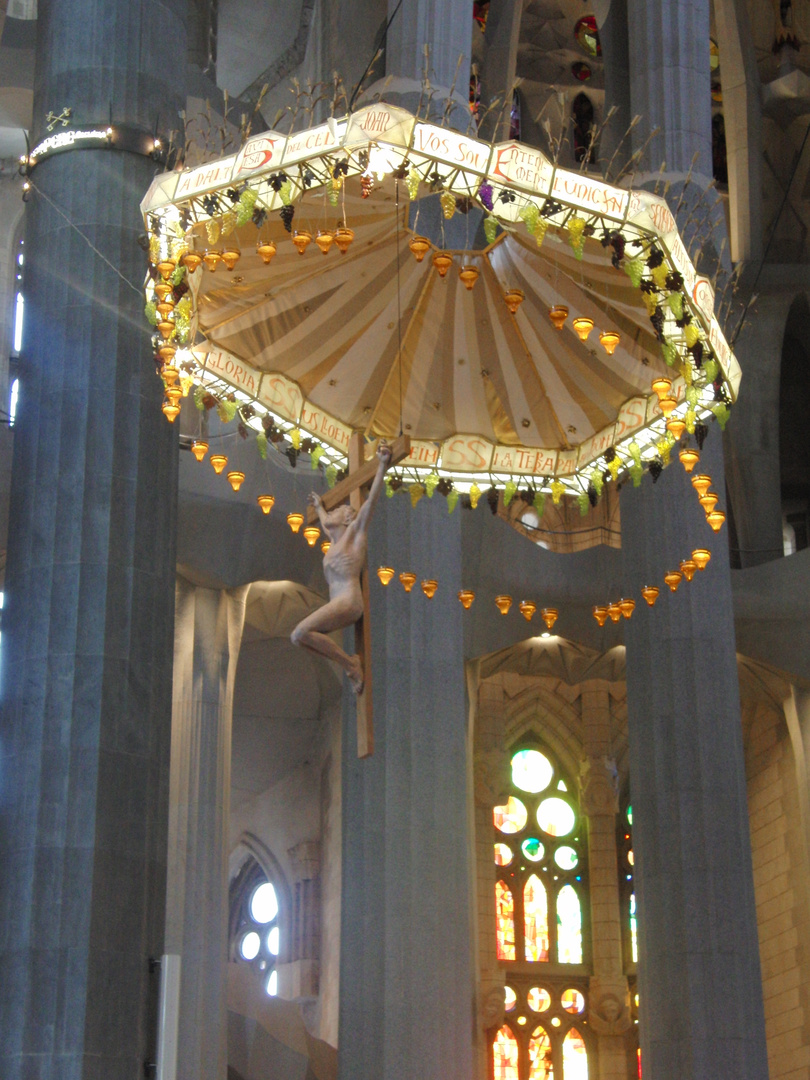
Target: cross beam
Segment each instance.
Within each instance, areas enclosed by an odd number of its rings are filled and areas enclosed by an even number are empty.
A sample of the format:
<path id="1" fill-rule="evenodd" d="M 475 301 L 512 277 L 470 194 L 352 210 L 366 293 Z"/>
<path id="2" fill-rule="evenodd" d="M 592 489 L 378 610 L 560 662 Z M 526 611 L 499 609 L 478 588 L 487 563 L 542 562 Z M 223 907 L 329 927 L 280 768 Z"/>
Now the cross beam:
<path id="1" fill-rule="evenodd" d="M 359 759 L 370 756 L 373 752 L 373 726 L 372 681 L 370 626 L 370 603 L 368 561 L 367 555 L 361 574 L 361 586 L 363 601 L 363 614 L 355 625 L 355 652 L 362 657 L 364 676 L 363 692 L 356 697 L 357 717 L 357 751 Z M 349 475 L 321 497 L 321 505 L 328 512 L 348 498 L 353 508 L 358 512 L 366 497 L 366 489 L 370 486 L 378 467 L 376 456 L 369 461 L 365 460 L 363 435 L 359 432 L 351 435 L 349 449 Z M 410 455 L 410 437 L 402 434 L 391 445 L 392 454 L 389 468 L 395 466 Z M 317 512 L 313 506 L 308 509 L 308 525 L 317 522 Z"/>

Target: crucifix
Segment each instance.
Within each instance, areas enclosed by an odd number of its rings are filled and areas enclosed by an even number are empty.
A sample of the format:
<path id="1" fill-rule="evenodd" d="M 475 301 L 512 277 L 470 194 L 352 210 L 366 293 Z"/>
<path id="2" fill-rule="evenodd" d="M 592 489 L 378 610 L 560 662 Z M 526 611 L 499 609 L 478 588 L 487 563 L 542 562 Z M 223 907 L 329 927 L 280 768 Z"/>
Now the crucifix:
<path id="1" fill-rule="evenodd" d="M 329 602 L 303 620 L 290 635 L 293 642 L 339 663 L 346 673 L 356 694 L 358 757 L 365 758 L 373 753 L 373 723 L 369 588 L 367 554 L 367 535 L 372 512 L 383 487 L 385 471 L 410 455 L 410 437 L 402 434 L 391 446 L 380 445 L 375 459 L 365 460 L 363 434 L 358 432 L 351 436 L 349 447 L 349 475 L 323 496 L 311 493 L 308 523 L 313 524 L 317 518 L 329 537 L 331 545 L 324 558 L 324 571 L 329 587 Z M 355 626 L 355 654 L 350 656 L 328 636 L 334 631 L 351 626 Z M 342 505 L 348 497 L 349 506 Z"/>

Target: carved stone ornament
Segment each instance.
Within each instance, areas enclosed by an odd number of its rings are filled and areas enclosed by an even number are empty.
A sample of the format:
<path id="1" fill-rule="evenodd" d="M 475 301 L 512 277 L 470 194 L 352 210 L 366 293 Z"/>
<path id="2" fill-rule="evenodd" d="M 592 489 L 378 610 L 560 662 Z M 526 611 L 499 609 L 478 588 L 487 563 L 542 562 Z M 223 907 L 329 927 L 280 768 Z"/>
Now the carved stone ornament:
<path id="1" fill-rule="evenodd" d="M 479 1022 L 481 1029 L 485 1031 L 495 1027 L 499 1027 L 503 1024 L 505 1015 L 504 986 L 494 986 L 486 991 L 482 991 L 479 1007 Z"/>
<path id="2" fill-rule="evenodd" d="M 494 748 L 485 750 L 476 750 L 474 757 L 474 785 L 475 799 L 478 804 L 489 808 L 503 804 L 508 800 L 511 783 L 511 774 L 509 756 L 500 749 Z"/>
<path id="3" fill-rule="evenodd" d="M 628 984 L 625 978 L 607 979 L 599 979 L 595 977 L 590 981 L 590 997 L 589 1024 L 597 1033 L 605 1035 L 622 1035 L 632 1027 L 632 1018 L 630 1014 Z"/>
<path id="4" fill-rule="evenodd" d="M 583 808 L 588 816 L 611 814 L 616 814 L 619 808 L 618 797 L 618 774 L 615 761 L 606 757 L 587 757 L 580 762 L 580 779 Z"/>

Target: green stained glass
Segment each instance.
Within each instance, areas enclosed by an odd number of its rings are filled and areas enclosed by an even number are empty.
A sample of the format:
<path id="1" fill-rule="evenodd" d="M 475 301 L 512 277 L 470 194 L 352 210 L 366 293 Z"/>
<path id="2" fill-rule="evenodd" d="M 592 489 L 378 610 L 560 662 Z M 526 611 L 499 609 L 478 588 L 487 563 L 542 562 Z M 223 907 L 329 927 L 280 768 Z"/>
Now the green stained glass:
<path id="1" fill-rule="evenodd" d="M 540 804 L 537 811 L 537 819 L 540 829 L 552 836 L 566 836 L 574 829 L 576 819 L 574 811 L 568 802 L 558 797 L 551 797 L 543 800 Z"/>
<path id="2" fill-rule="evenodd" d="M 505 844 L 501 843 L 497 843 L 494 845 L 495 857 L 495 863 L 499 866 L 507 866 L 512 862 L 513 856 L 512 850 Z"/>
<path id="3" fill-rule="evenodd" d="M 535 862 L 539 861 L 544 857 L 545 851 L 544 845 L 537 838 L 528 838 L 521 844 L 521 849 L 526 858 Z"/>
<path id="4" fill-rule="evenodd" d="M 558 962 L 563 963 L 579 964 L 583 963 L 582 954 L 582 918 L 580 902 L 577 892 L 572 885 L 565 885 L 559 892 L 557 898 L 557 940 Z"/>
<path id="5" fill-rule="evenodd" d="M 531 961 L 547 961 L 549 957 L 548 902 L 546 889 L 536 874 L 532 874 L 525 883 L 523 896 L 525 959 Z"/>
<path id="6" fill-rule="evenodd" d="M 559 867 L 564 870 L 570 870 L 576 867 L 579 860 L 577 852 L 571 846 L 562 846 L 557 849 L 554 855 L 554 860 Z"/>
<path id="7" fill-rule="evenodd" d="M 570 1028 L 563 1042 L 563 1072 L 566 1080 L 588 1080 L 588 1062 L 587 1051 L 584 1040 L 576 1028 Z"/>
<path id="8" fill-rule="evenodd" d="M 543 754 L 535 750 L 521 750 L 512 757 L 512 778 L 514 785 L 524 791 L 535 793 L 542 791 L 548 786 L 552 779 L 553 771 L 552 765 Z"/>
<path id="9" fill-rule="evenodd" d="M 518 1080 L 518 1046 L 517 1041 L 508 1025 L 504 1025 L 497 1033 L 493 1045 L 493 1080 Z"/>
<path id="10" fill-rule="evenodd" d="M 631 949 L 631 954 L 633 962 L 638 962 L 637 925 L 636 901 L 634 892 L 630 897 L 630 902 L 629 907 L 630 913 Z"/>
<path id="11" fill-rule="evenodd" d="M 514 797 L 510 797 L 506 805 L 494 807 L 494 823 L 499 830 L 507 834 L 511 834 L 519 832 L 525 827 L 528 817 L 527 809 L 522 802 Z"/>
<path id="12" fill-rule="evenodd" d="M 517 999 L 516 994 L 513 988 L 507 985 L 505 988 L 504 993 L 505 1011 L 510 1011 L 515 1008 Z"/>
<path id="13" fill-rule="evenodd" d="M 553 1080 L 554 1075 L 551 1043 L 548 1035 L 542 1027 L 538 1027 L 533 1033 L 529 1045 L 529 1057 L 530 1063 L 529 1080 Z"/>
<path id="14" fill-rule="evenodd" d="M 633 806 L 629 805 L 626 812 L 628 822 L 632 827 L 633 821 L 633 814 L 632 807 Z"/>

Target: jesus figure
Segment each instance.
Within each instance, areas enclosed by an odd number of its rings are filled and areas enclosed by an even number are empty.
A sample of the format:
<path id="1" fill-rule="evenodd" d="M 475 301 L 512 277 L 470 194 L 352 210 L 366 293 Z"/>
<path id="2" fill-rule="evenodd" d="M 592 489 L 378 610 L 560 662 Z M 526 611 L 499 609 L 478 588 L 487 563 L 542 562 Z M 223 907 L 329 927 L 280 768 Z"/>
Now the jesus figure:
<path id="1" fill-rule="evenodd" d="M 353 626 L 362 615 L 364 608 L 361 584 L 361 575 L 366 561 L 369 523 L 384 484 L 384 475 L 391 461 L 391 447 L 382 444 L 377 451 L 378 467 L 367 499 L 357 513 L 350 505 L 344 504 L 327 513 L 322 506 L 320 496 L 312 491 L 308 501 L 316 508 L 322 528 L 332 542 L 322 563 L 329 590 L 329 602 L 298 623 L 291 635 L 292 642 L 338 663 L 346 672 L 354 692 L 360 695 L 364 682 L 362 659 L 358 654 L 350 656 L 328 636 L 331 632 Z"/>

